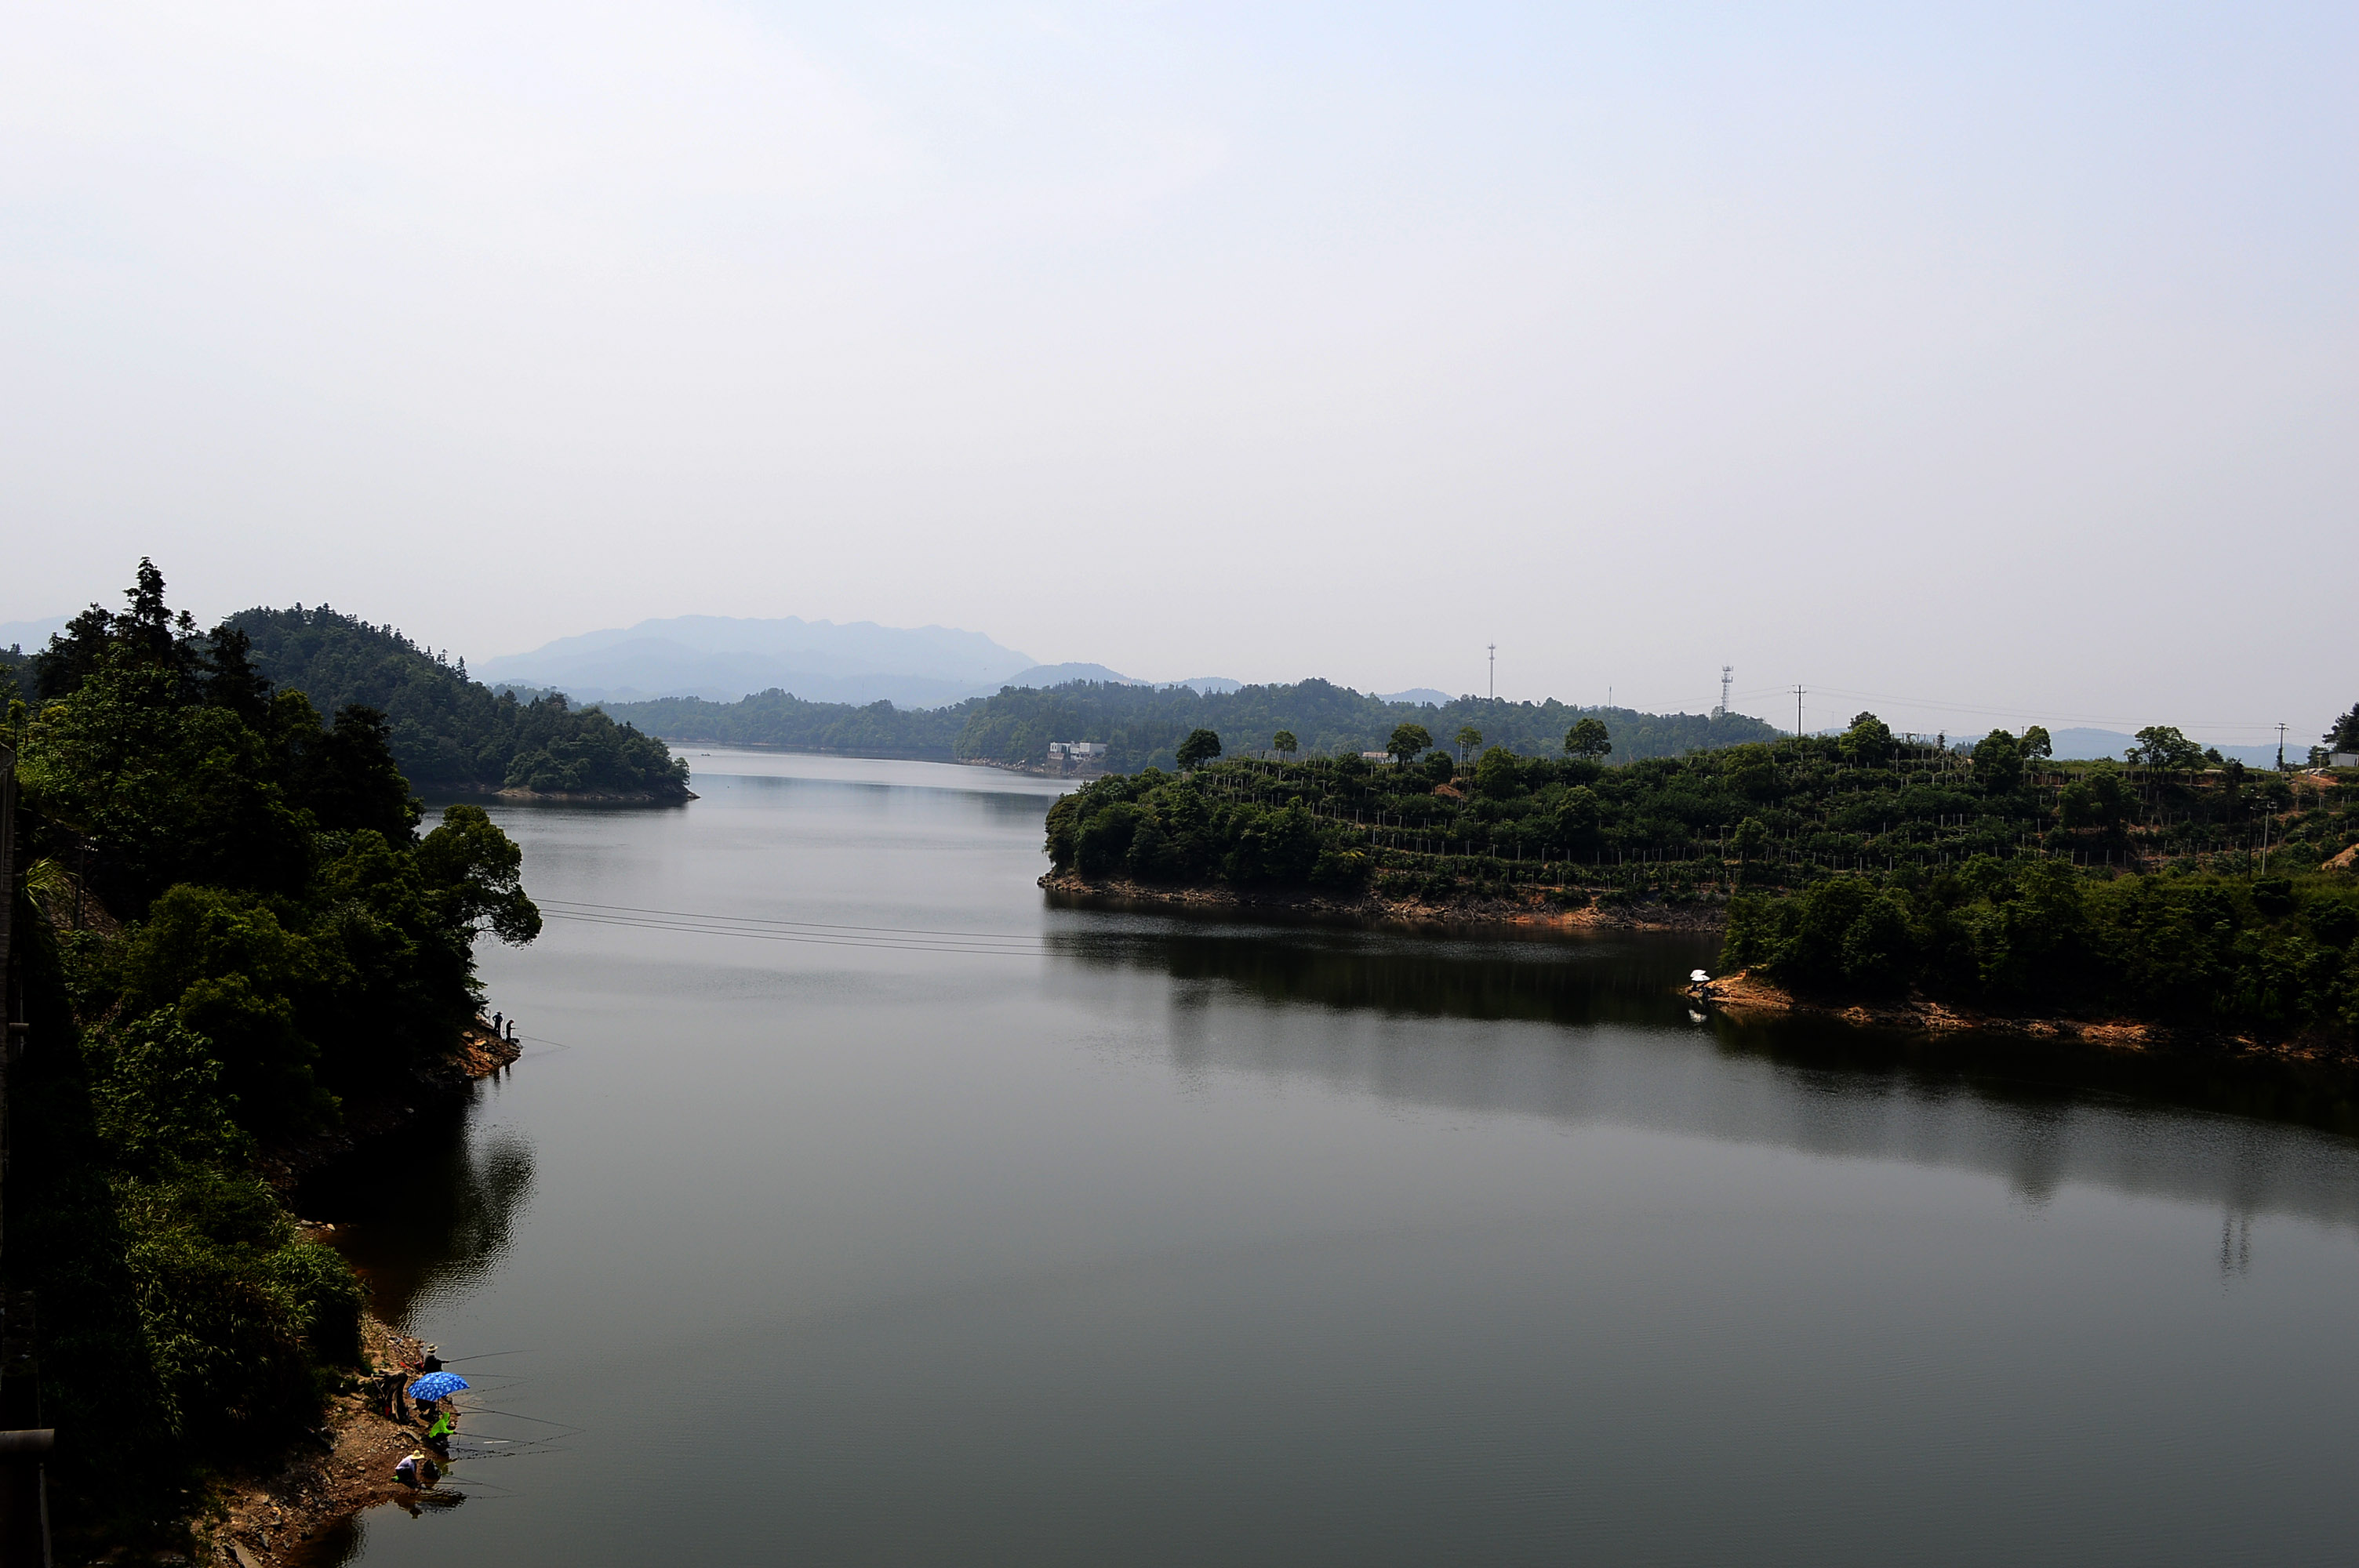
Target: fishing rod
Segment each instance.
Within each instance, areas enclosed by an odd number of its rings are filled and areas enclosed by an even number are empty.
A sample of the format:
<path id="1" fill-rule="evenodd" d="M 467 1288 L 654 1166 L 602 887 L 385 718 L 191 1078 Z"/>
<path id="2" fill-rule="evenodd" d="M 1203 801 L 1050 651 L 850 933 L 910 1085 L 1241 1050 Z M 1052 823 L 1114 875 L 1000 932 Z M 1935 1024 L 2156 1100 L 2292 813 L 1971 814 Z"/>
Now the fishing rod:
<path id="1" fill-rule="evenodd" d="M 479 1353 L 462 1357 L 452 1358 L 444 1358 L 443 1365 L 448 1366 L 473 1360 L 516 1354 L 530 1353 L 527 1350 L 518 1349 L 507 1351 L 488 1353 Z"/>
<path id="2" fill-rule="evenodd" d="M 589 1428 L 549 1419 L 533 1417 L 521 1413 L 479 1407 L 461 1407 L 469 1414 L 483 1414 L 495 1415 L 534 1422 L 543 1424 L 567 1427 L 573 1432 L 588 1432 Z"/>

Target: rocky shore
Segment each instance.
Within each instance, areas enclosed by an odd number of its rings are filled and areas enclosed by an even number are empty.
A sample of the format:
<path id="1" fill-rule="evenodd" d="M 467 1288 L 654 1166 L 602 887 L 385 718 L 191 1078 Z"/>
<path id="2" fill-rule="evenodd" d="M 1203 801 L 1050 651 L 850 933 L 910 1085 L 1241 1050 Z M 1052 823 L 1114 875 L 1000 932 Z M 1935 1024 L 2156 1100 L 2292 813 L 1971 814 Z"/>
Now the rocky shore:
<path id="1" fill-rule="evenodd" d="M 1859 1025 L 1933 1033 L 1973 1032 L 2083 1044 L 2111 1051 L 2192 1053 L 2263 1061 L 2351 1064 L 2355 1059 L 2348 1039 L 2316 1032 L 2279 1040 L 2184 1028 L 2134 1019 L 1991 1013 L 1942 1002 L 1919 992 L 1870 1002 L 1799 995 L 1745 970 L 1684 988 L 1690 998 L 1739 1019 L 1813 1014 Z"/>
<path id="2" fill-rule="evenodd" d="M 405 1486 L 394 1477 L 395 1465 L 422 1444 L 423 1429 L 417 1422 L 398 1422 L 382 1413 L 367 1375 L 356 1376 L 332 1400 L 317 1438 L 267 1471 L 237 1476 L 216 1496 L 217 1511 L 199 1528 L 206 1555 L 199 1559 L 221 1568 L 298 1568 L 313 1561 L 330 1530 L 342 1519 L 377 1504 L 396 1502 L 411 1509 L 455 1506 L 466 1498 L 463 1485 L 448 1480 L 429 1490 Z M 419 1366 L 426 1350 L 420 1342 L 368 1315 L 363 1324 L 370 1372 Z M 324 1239 L 328 1227 L 313 1227 L 313 1233 Z"/>
<path id="3" fill-rule="evenodd" d="M 220 1568 L 291 1568 L 309 1563 L 331 1528 L 346 1517 L 382 1503 L 397 1502 L 410 1509 L 454 1506 L 465 1499 L 464 1485 L 449 1482 L 426 1491 L 396 1481 L 393 1467 L 422 1442 L 422 1426 L 386 1417 L 373 1392 L 375 1373 L 419 1367 L 427 1347 L 371 1314 L 363 1315 L 364 1368 L 346 1377 L 326 1411 L 326 1422 L 313 1437 L 269 1467 L 231 1476 L 197 1529 L 209 1563 Z M 424 1066 L 370 1103 L 348 1106 L 344 1124 L 338 1131 L 273 1150 L 262 1162 L 266 1177 L 284 1193 L 303 1176 L 365 1141 L 397 1130 L 415 1116 L 421 1103 L 462 1093 L 469 1085 L 513 1065 L 522 1050 L 479 1021 L 462 1032 L 457 1050 Z M 332 1241 L 334 1226 L 300 1221 L 307 1240 Z"/>

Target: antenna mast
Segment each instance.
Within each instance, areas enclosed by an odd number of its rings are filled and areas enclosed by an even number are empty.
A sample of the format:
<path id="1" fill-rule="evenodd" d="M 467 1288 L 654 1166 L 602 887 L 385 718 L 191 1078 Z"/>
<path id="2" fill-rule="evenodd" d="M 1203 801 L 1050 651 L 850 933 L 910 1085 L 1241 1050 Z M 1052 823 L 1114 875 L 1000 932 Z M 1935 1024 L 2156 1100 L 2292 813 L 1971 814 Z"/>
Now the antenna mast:
<path id="1" fill-rule="evenodd" d="M 1797 720 L 1796 734 L 1798 741 L 1803 733 L 1803 717 L 1804 709 L 1803 699 L 1806 689 L 1799 683 L 1792 688 L 1797 703 Z"/>
<path id="2" fill-rule="evenodd" d="M 1723 665 L 1721 679 L 1722 690 L 1721 703 L 1715 713 L 1715 718 L 1725 719 L 1729 711 L 1730 695 L 1733 679 L 1733 666 Z"/>
<path id="3" fill-rule="evenodd" d="M 1495 643 L 1488 644 L 1488 652 L 1490 670 L 1490 684 L 1489 697 L 1491 701 L 1495 702 Z"/>

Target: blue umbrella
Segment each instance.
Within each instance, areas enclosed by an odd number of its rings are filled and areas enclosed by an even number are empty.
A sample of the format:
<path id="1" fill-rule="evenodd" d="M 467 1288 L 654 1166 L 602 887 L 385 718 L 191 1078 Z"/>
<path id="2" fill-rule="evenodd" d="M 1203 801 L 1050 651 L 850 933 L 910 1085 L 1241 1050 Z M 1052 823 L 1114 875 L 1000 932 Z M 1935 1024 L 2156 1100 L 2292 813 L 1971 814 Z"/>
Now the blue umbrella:
<path id="1" fill-rule="evenodd" d="M 470 1387 L 462 1378 L 446 1371 L 438 1371 L 421 1377 L 408 1386 L 408 1395 L 414 1400 L 437 1400 Z"/>

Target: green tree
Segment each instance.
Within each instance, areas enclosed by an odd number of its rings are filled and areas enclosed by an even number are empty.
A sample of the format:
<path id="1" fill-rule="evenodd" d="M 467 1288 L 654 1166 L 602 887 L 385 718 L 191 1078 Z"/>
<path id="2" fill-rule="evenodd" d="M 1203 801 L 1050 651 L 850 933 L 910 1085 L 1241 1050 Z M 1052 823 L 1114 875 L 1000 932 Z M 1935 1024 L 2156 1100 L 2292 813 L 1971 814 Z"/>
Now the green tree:
<path id="1" fill-rule="evenodd" d="M 1975 783 L 1989 794 L 2006 794 L 2020 786 L 2023 769 L 2023 756 L 2019 744 L 2012 734 L 2003 730 L 1995 730 L 1975 745 L 1973 753 Z"/>
<path id="2" fill-rule="evenodd" d="M 1283 756 L 1291 757 L 1299 749 L 1299 741 L 1292 731 L 1279 729 L 1273 737 L 1273 748 Z"/>
<path id="3" fill-rule="evenodd" d="M 373 830 L 392 841 L 408 842 L 422 815 L 422 804 L 409 793 L 408 784 L 395 760 L 384 716 L 374 708 L 353 704 L 338 711 L 332 730 L 308 736 L 289 785 L 297 804 L 312 812 L 320 827 L 338 831 Z"/>
<path id="4" fill-rule="evenodd" d="M 2331 751 L 2346 752 L 2359 752 L 2359 703 L 2354 703 L 2351 709 L 2338 719 L 2322 737 Z"/>
<path id="5" fill-rule="evenodd" d="M 1495 799 L 1512 798 L 1521 790 L 1521 760 L 1504 747 L 1495 746 L 1488 749 L 1478 761 L 1475 771 L 1477 791 L 1484 796 Z"/>
<path id="6" fill-rule="evenodd" d="M 471 933 L 486 927 L 504 943 L 516 946 L 531 941 L 541 931 L 541 915 L 521 887 L 521 849 L 478 806 L 457 805 L 445 807 L 440 825 L 419 842 L 416 859 L 425 881 L 444 900 L 448 919 Z"/>
<path id="7" fill-rule="evenodd" d="M 1480 730 L 1470 724 L 1461 727 L 1455 737 L 1460 760 L 1463 761 L 1470 752 L 1483 745 L 1483 735 Z"/>
<path id="8" fill-rule="evenodd" d="M 1603 721 L 1593 716 L 1582 719 L 1570 728 L 1564 739 L 1564 749 L 1568 754 L 1592 761 L 1603 758 L 1614 750 L 1608 729 Z"/>
<path id="9" fill-rule="evenodd" d="M 1219 757 L 1223 751 L 1221 740 L 1217 733 L 1208 729 L 1198 729 L 1191 731 L 1176 749 L 1176 762 L 1182 770 L 1192 770 Z"/>
<path id="10" fill-rule="evenodd" d="M 1736 851 L 1740 860 L 1750 860 L 1768 839 L 1768 829 L 1757 816 L 1747 816 L 1739 824 L 1731 837 L 1731 845 Z"/>
<path id="11" fill-rule="evenodd" d="M 2203 762 L 2202 750 L 2172 726 L 2148 726 L 2136 732 L 2137 744 L 2127 752 L 2129 761 L 2152 768 L 2167 771 L 2190 771 L 2201 767 Z"/>
<path id="12" fill-rule="evenodd" d="M 2053 744 L 2049 733 L 2044 727 L 2034 725 L 2027 728 L 2021 740 L 2020 748 L 2024 758 L 2044 760 L 2053 756 Z"/>
<path id="13" fill-rule="evenodd" d="M 2119 775 L 2110 772 L 2094 772 L 2065 785 L 2060 793 L 2060 816 L 2065 827 L 2111 827 L 2120 824 L 2129 806 L 2129 793 Z"/>
<path id="14" fill-rule="evenodd" d="M 1878 766 L 1890 760 L 1895 748 L 1894 739 L 1888 726 L 1872 712 L 1864 711 L 1856 715 L 1839 742 L 1840 751 L 1845 761 L 1854 766 L 1870 767 Z"/>
<path id="15" fill-rule="evenodd" d="M 1431 735 L 1422 725 L 1410 722 L 1397 725 L 1391 733 L 1386 751 L 1404 768 L 1412 759 L 1434 745 Z"/>

